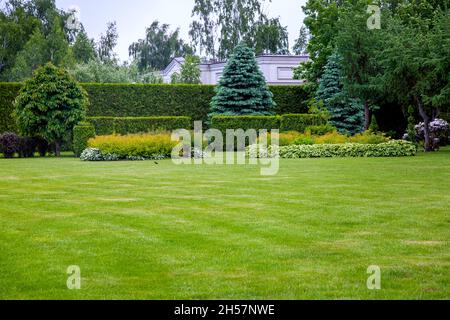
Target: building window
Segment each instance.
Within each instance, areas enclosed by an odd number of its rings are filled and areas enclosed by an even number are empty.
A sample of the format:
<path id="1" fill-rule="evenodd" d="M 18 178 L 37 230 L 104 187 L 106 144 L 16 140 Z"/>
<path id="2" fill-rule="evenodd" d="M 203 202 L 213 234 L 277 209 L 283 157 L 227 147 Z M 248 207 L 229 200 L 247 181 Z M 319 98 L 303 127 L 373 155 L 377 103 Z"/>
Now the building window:
<path id="1" fill-rule="evenodd" d="M 294 76 L 293 68 L 289 67 L 278 67 L 278 80 L 293 80 L 293 74 Z"/>

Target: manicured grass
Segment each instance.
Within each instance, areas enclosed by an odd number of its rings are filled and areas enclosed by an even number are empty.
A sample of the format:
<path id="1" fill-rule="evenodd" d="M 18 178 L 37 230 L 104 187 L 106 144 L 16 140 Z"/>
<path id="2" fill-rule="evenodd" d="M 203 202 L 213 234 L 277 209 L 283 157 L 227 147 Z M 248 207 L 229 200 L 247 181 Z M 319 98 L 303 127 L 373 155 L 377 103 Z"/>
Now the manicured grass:
<path id="1" fill-rule="evenodd" d="M 282 160 L 279 175 L 272 177 L 261 177 L 259 168 L 251 166 L 175 166 L 170 161 L 87 163 L 71 158 L 22 159 L 0 160 L 0 299 L 324 299 L 450 299 L 450 204 L 450 149 L 438 153 L 418 156 L 414 158 L 329 159 Z M 369 291 L 366 286 L 368 265 L 379 265 L 382 270 L 382 291 Z M 81 266 L 82 290 L 68 291 L 66 270 L 69 265 Z"/>

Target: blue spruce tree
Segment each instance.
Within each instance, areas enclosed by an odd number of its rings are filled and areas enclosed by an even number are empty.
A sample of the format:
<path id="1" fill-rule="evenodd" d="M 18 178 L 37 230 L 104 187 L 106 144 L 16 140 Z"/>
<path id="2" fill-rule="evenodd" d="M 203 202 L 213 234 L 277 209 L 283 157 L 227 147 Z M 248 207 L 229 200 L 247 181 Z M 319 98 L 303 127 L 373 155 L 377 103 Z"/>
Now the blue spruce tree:
<path id="1" fill-rule="evenodd" d="M 323 75 L 320 81 L 319 87 L 316 96 L 317 99 L 323 101 L 324 105 L 330 113 L 331 117 L 330 122 L 337 128 L 340 133 L 349 134 L 353 135 L 362 132 L 364 127 L 364 106 L 360 100 L 350 98 L 344 87 L 342 79 L 342 73 L 341 66 L 342 60 L 338 54 L 334 53 L 329 58 Z"/>
<path id="2" fill-rule="evenodd" d="M 211 110 L 210 117 L 217 115 L 245 115 L 262 116 L 273 115 L 273 109 L 275 105 L 273 101 L 273 95 L 269 90 L 264 76 L 260 70 L 256 60 L 253 50 L 242 43 L 236 47 L 225 68 L 219 84 L 215 89 L 216 94 L 211 103 Z"/>

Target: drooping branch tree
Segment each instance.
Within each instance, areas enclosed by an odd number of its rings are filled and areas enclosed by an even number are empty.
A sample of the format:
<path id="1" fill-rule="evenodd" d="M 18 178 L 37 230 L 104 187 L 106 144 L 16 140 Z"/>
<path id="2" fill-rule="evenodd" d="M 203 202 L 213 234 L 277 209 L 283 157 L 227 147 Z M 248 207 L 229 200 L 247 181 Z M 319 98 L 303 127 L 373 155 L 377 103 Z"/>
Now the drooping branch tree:
<path id="1" fill-rule="evenodd" d="M 173 32 L 170 32 L 168 24 L 161 24 L 157 21 L 155 21 L 147 28 L 145 38 L 131 44 L 129 48 L 129 55 L 137 61 L 138 66 L 141 71 L 150 69 L 161 70 L 165 68 L 173 58 L 188 55 L 193 53 L 193 49 L 180 38 L 178 29 Z"/>
<path id="2" fill-rule="evenodd" d="M 293 49 L 294 54 L 298 55 L 302 55 L 306 53 L 309 40 L 309 33 L 307 28 L 303 25 L 302 26 L 299 32 L 299 36 L 295 42 Z"/>
<path id="3" fill-rule="evenodd" d="M 223 60 L 227 58 L 241 41 L 254 48 L 257 54 L 262 53 L 266 51 L 272 53 L 287 52 L 289 48 L 287 41 L 287 32 L 286 27 L 281 26 L 279 18 L 269 19 L 263 11 L 263 5 L 266 0 L 196 0 L 192 13 L 194 20 L 191 25 L 189 34 L 194 45 L 200 49 L 200 54 L 204 55 L 210 58 Z"/>
<path id="4" fill-rule="evenodd" d="M 274 18 L 272 19 L 264 19 L 264 21 L 256 23 L 254 27 L 255 31 L 254 38 L 252 39 L 248 39 L 247 43 L 252 46 L 255 50 L 255 55 L 266 54 L 289 54 L 289 42 L 287 28 L 282 26 L 279 18 Z"/>
<path id="5" fill-rule="evenodd" d="M 224 69 L 223 73 L 218 86 L 215 89 L 216 94 L 211 103 L 211 111 L 210 116 L 219 115 L 259 115 L 263 116 L 272 115 L 275 104 L 273 101 L 273 95 L 269 90 L 264 76 L 260 70 L 256 60 L 255 55 L 252 49 L 241 43 L 235 49 Z"/>
<path id="6" fill-rule="evenodd" d="M 108 22 L 106 32 L 100 36 L 100 38 L 97 44 L 97 55 L 100 60 L 105 63 L 115 63 L 117 59 L 114 49 L 116 47 L 118 39 L 117 25 L 115 21 L 113 22 Z"/>

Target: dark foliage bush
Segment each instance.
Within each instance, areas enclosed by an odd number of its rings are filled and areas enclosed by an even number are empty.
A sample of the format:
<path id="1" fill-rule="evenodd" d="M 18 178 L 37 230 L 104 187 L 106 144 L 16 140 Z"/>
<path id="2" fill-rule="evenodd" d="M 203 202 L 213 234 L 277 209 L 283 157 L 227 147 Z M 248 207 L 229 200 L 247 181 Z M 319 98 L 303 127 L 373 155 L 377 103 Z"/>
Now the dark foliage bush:
<path id="1" fill-rule="evenodd" d="M 9 132 L 0 135 L 0 147 L 3 154 L 5 158 L 10 158 L 14 157 L 15 153 L 19 153 L 20 152 L 21 144 L 21 139 L 17 134 Z"/>
<path id="2" fill-rule="evenodd" d="M 41 138 L 34 138 L 36 146 L 36 149 L 39 154 L 41 157 L 45 157 L 47 153 L 49 150 L 49 144 L 45 139 Z"/>
<path id="3" fill-rule="evenodd" d="M 36 140 L 35 138 L 25 137 L 21 137 L 20 140 L 21 140 L 19 153 L 21 158 L 29 158 L 34 157 L 34 156 L 36 149 L 37 143 L 36 145 Z"/>

